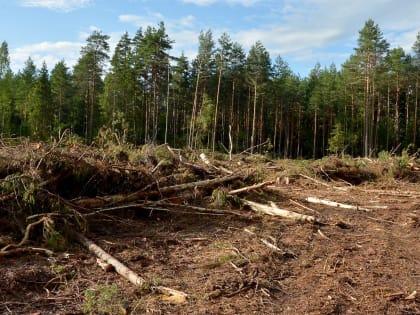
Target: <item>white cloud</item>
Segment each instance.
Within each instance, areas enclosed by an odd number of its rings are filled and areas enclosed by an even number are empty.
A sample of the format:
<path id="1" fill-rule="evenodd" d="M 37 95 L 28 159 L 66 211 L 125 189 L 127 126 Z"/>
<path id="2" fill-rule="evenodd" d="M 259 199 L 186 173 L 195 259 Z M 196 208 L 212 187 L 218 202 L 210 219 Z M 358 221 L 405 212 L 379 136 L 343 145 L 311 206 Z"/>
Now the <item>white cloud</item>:
<path id="1" fill-rule="evenodd" d="M 332 0 L 290 0 L 278 1 L 272 0 L 270 7 L 270 12 L 265 16 L 259 16 L 255 22 L 258 26 L 234 32 L 229 32 L 233 39 L 239 41 L 247 50 L 257 40 L 261 41 L 273 57 L 280 54 L 288 60 L 293 62 L 310 61 L 314 64 L 318 61 L 323 65 L 329 65 L 333 60 L 338 67 L 353 53 L 352 48 L 357 46 L 358 31 L 363 28 L 365 22 L 371 18 L 378 24 L 386 40 L 394 47 L 400 46 L 408 53 L 415 40 L 415 36 L 420 29 L 420 20 L 417 15 L 420 10 L 420 0 L 406 0 L 403 4 L 394 1 L 372 0 L 354 0 L 347 2 Z"/>
<path id="2" fill-rule="evenodd" d="M 39 68 L 45 60 L 50 72 L 55 65 L 55 64 L 62 60 L 65 60 L 67 66 L 72 67 L 77 61 L 79 57 L 81 47 L 84 43 L 76 42 L 61 41 L 59 42 L 50 42 L 46 41 L 40 43 L 19 47 L 12 50 L 10 54 L 12 65 L 12 69 L 15 71 L 23 68 L 25 61 L 30 57 Z"/>
<path id="3" fill-rule="evenodd" d="M 173 19 L 165 17 L 162 14 L 148 11 L 146 15 L 138 15 L 128 14 L 119 16 L 119 22 L 126 23 L 145 29 L 149 26 L 157 26 L 160 21 L 164 21 L 167 33 L 170 39 L 174 41 L 173 45 L 172 54 L 177 56 L 184 52 L 187 57 L 195 57 L 194 52 L 196 53 L 196 45 L 198 41 L 199 31 L 194 29 L 196 20 L 195 16 L 189 15 L 177 19 Z"/>
<path id="4" fill-rule="evenodd" d="M 93 0 L 24 0 L 21 2 L 22 6 L 29 7 L 38 7 L 50 9 L 52 10 L 68 12 L 76 9 L 85 7 L 91 4 Z"/>
<path id="5" fill-rule="evenodd" d="M 217 2 L 224 2 L 231 5 L 241 5 L 247 7 L 251 6 L 262 0 L 180 0 L 185 3 L 189 3 L 201 6 L 204 6 L 213 4 Z"/>

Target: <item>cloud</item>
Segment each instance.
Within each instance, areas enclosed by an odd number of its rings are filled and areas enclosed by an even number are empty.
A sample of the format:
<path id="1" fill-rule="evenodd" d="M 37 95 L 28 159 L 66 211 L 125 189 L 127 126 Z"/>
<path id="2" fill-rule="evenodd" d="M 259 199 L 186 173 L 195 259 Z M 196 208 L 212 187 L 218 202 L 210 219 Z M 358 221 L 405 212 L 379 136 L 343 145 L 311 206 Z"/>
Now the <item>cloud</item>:
<path id="1" fill-rule="evenodd" d="M 182 2 L 187 3 L 196 4 L 194 5 L 202 6 L 211 5 L 218 2 L 222 2 L 226 3 L 230 5 L 241 5 L 247 7 L 251 6 L 262 0 L 181 0 Z"/>
<path id="2" fill-rule="evenodd" d="M 94 0 L 22 0 L 21 5 L 27 7 L 35 7 L 46 8 L 51 10 L 68 12 L 77 9 L 85 7 L 91 4 Z"/>
<path id="3" fill-rule="evenodd" d="M 72 42 L 66 41 L 52 42 L 47 41 L 39 43 L 24 46 L 13 49 L 10 54 L 12 65 L 12 69 L 15 71 L 23 68 L 26 60 L 30 57 L 39 68 L 45 60 L 50 72 L 55 65 L 55 64 L 62 60 L 65 60 L 67 66 L 72 67 L 77 61 L 80 55 L 80 50 L 83 44 L 80 42 Z"/>
<path id="4" fill-rule="evenodd" d="M 199 31 L 195 28 L 196 18 L 192 15 L 184 16 L 178 19 L 168 18 L 159 13 L 153 12 L 148 12 L 144 15 L 139 15 L 127 14 L 119 16 L 119 22 L 131 24 L 136 27 L 145 29 L 149 26 L 157 26 L 160 21 L 164 21 L 167 33 L 170 39 L 174 41 L 171 53 L 177 56 L 184 52 L 188 58 L 194 58 L 197 51 L 196 46 L 198 41 Z"/>
<path id="5" fill-rule="evenodd" d="M 228 32 L 234 40 L 239 41 L 247 50 L 257 40 L 261 41 L 273 57 L 279 54 L 293 62 L 312 61 L 314 65 L 318 61 L 325 66 L 333 62 L 338 66 L 348 58 L 353 52 L 352 48 L 357 47 L 357 38 L 366 21 L 371 18 L 378 24 L 386 40 L 394 47 L 400 46 L 408 53 L 414 41 L 416 33 L 420 30 L 420 19 L 417 18 L 420 11 L 420 0 L 406 0 L 403 5 L 394 1 L 372 0 L 354 0 L 345 3 L 334 0 L 294 0 L 272 1 L 268 0 L 261 3 L 271 3 L 265 15 L 253 15 L 254 26 L 234 32 Z M 402 15 L 405 19 L 395 19 Z"/>

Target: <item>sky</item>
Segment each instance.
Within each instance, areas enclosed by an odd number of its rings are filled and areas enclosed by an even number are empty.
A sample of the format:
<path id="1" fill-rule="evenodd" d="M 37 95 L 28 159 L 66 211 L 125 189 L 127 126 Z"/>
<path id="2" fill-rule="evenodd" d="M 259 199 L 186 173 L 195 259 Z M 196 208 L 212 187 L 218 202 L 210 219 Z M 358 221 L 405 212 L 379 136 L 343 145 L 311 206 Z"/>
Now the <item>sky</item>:
<path id="1" fill-rule="evenodd" d="M 73 67 L 80 55 L 80 49 L 86 42 L 86 38 L 96 29 L 110 36 L 111 57 L 114 47 L 125 31 L 132 37 L 141 26 L 144 30 L 147 26 L 157 27 L 159 22 L 163 21 L 170 39 L 175 41 L 171 52 L 172 56 L 179 56 L 183 52 L 191 61 L 197 53 L 199 31 L 211 29 L 215 42 L 224 31 L 231 36 L 232 40 L 240 43 L 247 52 L 256 41 L 260 40 L 273 59 L 280 55 L 289 65 L 293 72 L 305 78 L 318 62 L 323 66 L 329 67 L 333 63 L 339 68 L 349 57 L 357 46 L 358 36 L 366 21 L 371 18 L 377 23 L 392 48 L 401 47 L 409 54 L 420 28 L 420 0 L 240 0 L 0 0 L 0 42 L 7 41 L 12 69 L 16 72 L 23 67 L 29 55 L 39 68 L 45 60 L 50 71 L 58 61 L 64 60 L 69 68 Z"/>

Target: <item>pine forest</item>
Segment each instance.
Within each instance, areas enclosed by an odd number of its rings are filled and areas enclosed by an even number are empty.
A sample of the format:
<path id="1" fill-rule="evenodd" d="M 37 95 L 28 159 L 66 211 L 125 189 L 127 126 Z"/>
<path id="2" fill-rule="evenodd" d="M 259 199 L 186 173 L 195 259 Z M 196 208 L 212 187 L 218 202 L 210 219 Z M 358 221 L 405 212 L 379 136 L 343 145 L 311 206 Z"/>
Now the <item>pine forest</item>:
<path id="1" fill-rule="evenodd" d="M 419 125 L 420 31 L 413 40 L 412 55 L 401 48 L 391 48 L 377 24 L 369 19 L 359 31 L 357 45 L 348 59 L 338 70 L 336 65 L 315 65 L 308 76 L 303 78 L 294 72 L 281 56 L 270 56 L 262 42 L 258 41 L 247 52 L 225 32 L 216 40 L 210 30 L 200 32 L 196 58 L 190 61 L 184 56 L 171 56 L 173 41 L 168 37 L 163 21 L 156 27 L 141 28 L 132 36 L 125 32 L 112 53 L 108 42 L 110 37 L 100 31 L 93 31 L 82 48 L 77 64 L 70 70 L 64 59 L 49 70 L 44 62 L 39 70 L 29 56 L 23 68 L 16 73 L 11 70 L 7 41 L 2 43 L 0 51 L 0 133 L 9 137 L 29 137 L 35 141 L 47 141 L 59 137 L 66 129 L 89 145 L 105 137 L 115 137 L 121 142 L 137 145 L 167 143 L 175 147 L 221 151 L 230 146 L 235 154 L 249 148 L 283 158 L 318 158 L 330 154 L 348 154 L 354 156 L 376 156 L 382 151 L 400 152 L 404 150 L 415 153 L 420 144 Z"/>

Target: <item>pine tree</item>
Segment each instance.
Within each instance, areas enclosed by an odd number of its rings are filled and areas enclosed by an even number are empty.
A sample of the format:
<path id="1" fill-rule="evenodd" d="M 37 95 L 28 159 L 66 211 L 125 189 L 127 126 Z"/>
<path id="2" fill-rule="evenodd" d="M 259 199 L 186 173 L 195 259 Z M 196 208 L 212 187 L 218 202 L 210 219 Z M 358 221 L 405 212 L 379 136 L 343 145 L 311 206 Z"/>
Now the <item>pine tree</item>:
<path id="1" fill-rule="evenodd" d="M 219 107 L 220 94 L 221 84 L 223 74 L 229 66 L 230 57 L 233 43 L 227 33 L 223 33 L 218 41 L 219 45 L 218 49 L 216 49 L 215 56 L 215 60 L 218 70 L 217 90 L 216 97 L 216 101 L 215 105 L 213 122 L 212 139 L 212 152 L 215 152 L 216 132 L 218 123 Z"/>
<path id="2" fill-rule="evenodd" d="M 11 135 L 13 128 L 12 123 L 12 119 L 14 111 L 13 94 L 13 74 L 10 67 L 10 61 L 7 42 L 3 41 L 0 48 L 0 110 L 1 114 L 0 119 L 0 133 Z"/>
<path id="3" fill-rule="evenodd" d="M 268 80 L 270 72 L 271 63 L 269 54 L 261 42 L 257 41 L 251 48 L 248 55 L 246 62 L 247 79 L 252 86 L 254 94 L 253 103 L 252 127 L 251 134 L 250 142 L 251 148 L 251 153 L 253 153 L 253 148 L 255 144 L 256 131 L 257 117 L 257 107 L 258 93 L 262 94 L 262 91 L 257 90 L 259 86 L 263 87 L 264 83 Z M 263 121 L 260 119 L 260 128 L 262 128 Z"/>
<path id="4" fill-rule="evenodd" d="M 37 70 L 33 61 L 30 57 L 26 60 L 24 69 L 17 74 L 16 83 L 16 95 L 15 93 L 16 101 L 16 125 L 15 129 L 18 136 L 29 136 L 31 135 L 29 123 L 28 119 L 29 117 L 30 107 L 29 96 L 37 78 Z"/>
<path id="5" fill-rule="evenodd" d="M 414 108 L 413 129 L 413 142 L 414 146 L 419 147 L 420 147 L 420 146 L 417 142 L 418 127 L 418 120 L 419 98 L 419 91 L 420 69 L 420 32 L 418 32 L 417 35 L 415 43 L 414 43 L 412 48 L 414 53 L 413 60 L 413 67 L 415 75 L 415 94 Z"/>
<path id="6" fill-rule="evenodd" d="M 79 102 L 84 108 L 84 115 L 83 134 L 87 143 L 91 143 L 93 139 L 93 135 L 97 131 L 100 120 L 99 113 L 98 95 L 99 95 L 103 88 L 102 76 L 105 69 L 105 63 L 109 58 L 108 54 L 109 48 L 108 41 L 110 37 L 99 31 L 94 31 L 87 39 L 87 44 L 81 50 L 81 55 L 74 69 L 74 74 L 75 84 L 79 94 L 78 96 Z"/>
<path id="7" fill-rule="evenodd" d="M 189 95 L 191 86 L 191 76 L 187 57 L 182 53 L 180 57 L 178 58 L 176 63 L 172 68 L 172 92 L 173 106 L 171 123 L 173 136 L 173 144 L 180 145 L 186 145 L 188 118 L 190 114 L 191 103 Z"/>
<path id="8" fill-rule="evenodd" d="M 364 76 L 364 115 L 363 138 L 363 152 L 364 156 L 369 156 L 373 148 L 372 145 L 372 140 L 373 128 L 372 124 L 374 112 L 374 107 L 373 91 L 375 76 L 378 66 L 382 61 L 388 49 L 389 45 L 383 37 L 383 35 L 378 25 L 370 18 L 365 24 L 363 28 L 359 31 L 358 46 L 355 50 Z"/>
<path id="9" fill-rule="evenodd" d="M 66 65 L 64 59 L 56 64 L 51 73 L 51 89 L 52 105 L 54 116 L 54 121 L 53 132 L 58 134 L 59 139 L 60 138 L 63 130 L 71 127 L 75 124 L 72 120 L 72 96 L 74 92 L 71 81 L 71 76 L 69 69 Z"/>
<path id="10" fill-rule="evenodd" d="M 31 134 L 34 139 L 47 140 L 52 134 L 54 118 L 54 113 L 52 105 L 51 89 L 48 70 L 45 61 L 41 68 L 40 73 L 29 95 L 29 102 L 30 106 L 29 117 L 30 127 L 32 134 Z"/>
<path id="11" fill-rule="evenodd" d="M 206 94 L 206 83 L 208 79 L 212 73 L 213 69 L 213 62 L 214 46 L 213 35 L 210 29 L 205 32 L 202 31 L 199 36 L 199 43 L 198 54 L 196 58 L 193 63 L 195 79 L 195 89 L 189 129 L 188 140 L 187 145 L 191 148 L 195 147 L 196 137 L 196 128 L 197 118 L 200 112 L 199 96 L 200 92 L 203 96 Z"/>
<path id="12" fill-rule="evenodd" d="M 103 122 L 105 126 L 112 129 L 112 131 L 120 135 L 126 135 L 131 142 L 136 142 L 137 138 L 137 126 L 138 122 L 136 117 L 137 111 L 135 99 L 135 75 L 133 61 L 132 42 L 127 32 L 122 35 L 122 36 L 115 49 L 111 62 L 111 66 L 110 73 L 106 76 L 104 90 L 101 100 L 101 104 L 103 115 Z M 128 124 L 128 130 L 115 130 L 117 124 L 120 128 L 122 125 L 117 122 L 117 117 L 126 120 Z"/>

